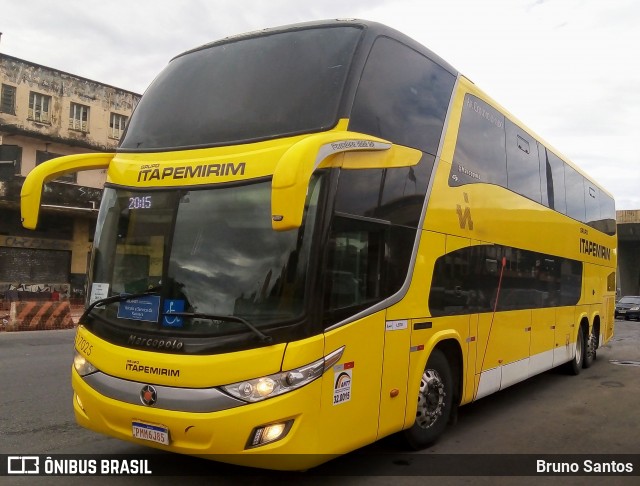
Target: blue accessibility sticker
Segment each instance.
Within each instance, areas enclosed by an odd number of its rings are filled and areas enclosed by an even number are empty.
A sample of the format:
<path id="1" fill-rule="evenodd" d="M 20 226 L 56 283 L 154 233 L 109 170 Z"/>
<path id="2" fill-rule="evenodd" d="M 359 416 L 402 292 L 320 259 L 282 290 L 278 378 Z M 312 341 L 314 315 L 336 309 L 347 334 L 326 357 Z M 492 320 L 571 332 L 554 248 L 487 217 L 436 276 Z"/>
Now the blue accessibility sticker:
<path id="1" fill-rule="evenodd" d="M 165 327 L 183 327 L 183 317 L 179 316 L 172 316 L 171 313 L 180 313 L 184 312 L 185 302 L 184 300 L 170 299 L 165 299 L 163 307 L 163 318 L 162 325 Z"/>

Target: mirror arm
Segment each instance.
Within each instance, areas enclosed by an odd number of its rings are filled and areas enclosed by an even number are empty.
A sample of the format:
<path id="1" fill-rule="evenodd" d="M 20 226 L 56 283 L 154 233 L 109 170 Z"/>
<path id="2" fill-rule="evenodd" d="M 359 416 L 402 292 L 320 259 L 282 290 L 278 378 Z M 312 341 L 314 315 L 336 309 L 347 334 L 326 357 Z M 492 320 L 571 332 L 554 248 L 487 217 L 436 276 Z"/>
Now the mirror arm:
<path id="1" fill-rule="evenodd" d="M 106 169 L 115 154 L 111 153 L 85 153 L 54 158 L 35 167 L 26 177 L 21 190 L 21 218 L 24 228 L 35 229 L 37 225 L 43 187 L 45 183 L 66 174 L 87 170 Z"/>
<path id="2" fill-rule="evenodd" d="M 392 146 L 391 142 L 365 134 L 345 131 L 333 131 L 308 136 L 290 147 L 279 160 L 273 175 L 272 186 L 272 228 L 277 231 L 284 231 L 301 227 L 308 185 L 312 174 L 326 158 L 339 153 L 358 151 L 382 151 L 389 150 Z"/>

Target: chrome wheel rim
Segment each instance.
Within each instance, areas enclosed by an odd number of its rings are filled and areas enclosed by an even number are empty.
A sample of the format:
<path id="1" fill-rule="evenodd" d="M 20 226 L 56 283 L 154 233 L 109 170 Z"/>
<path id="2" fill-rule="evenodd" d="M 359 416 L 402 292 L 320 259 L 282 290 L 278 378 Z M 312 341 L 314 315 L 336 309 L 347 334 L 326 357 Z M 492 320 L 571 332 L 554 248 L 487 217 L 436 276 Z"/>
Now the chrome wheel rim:
<path id="1" fill-rule="evenodd" d="M 416 416 L 416 423 L 422 428 L 429 428 L 435 423 L 442 414 L 445 406 L 445 396 L 444 385 L 442 379 L 437 371 L 432 369 L 427 369 L 423 374 L 421 381 L 418 397 L 418 406 Z"/>

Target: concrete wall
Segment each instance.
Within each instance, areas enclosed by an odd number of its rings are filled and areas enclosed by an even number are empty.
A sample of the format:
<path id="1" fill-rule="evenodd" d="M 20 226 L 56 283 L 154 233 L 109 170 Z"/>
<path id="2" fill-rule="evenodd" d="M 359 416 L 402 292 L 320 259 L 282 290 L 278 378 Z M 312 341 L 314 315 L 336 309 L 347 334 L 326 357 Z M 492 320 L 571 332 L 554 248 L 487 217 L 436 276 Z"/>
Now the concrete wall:
<path id="1" fill-rule="evenodd" d="M 619 259 L 618 286 L 621 291 L 621 296 L 628 295 L 640 295 L 640 241 L 619 241 Z"/>
<path id="2" fill-rule="evenodd" d="M 629 295 L 640 295 L 640 210 L 623 210 L 616 212 L 618 241 L 618 278 L 617 285 L 620 290 L 620 296 Z"/>
<path id="3" fill-rule="evenodd" d="M 0 53 L 0 81 L 3 85 L 15 87 L 15 113 L 0 112 L 0 144 L 22 146 L 22 159 L 20 175 L 26 176 L 36 165 L 36 152 L 40 151 L 54 154 L 65 155 L 95 151 L 114 151 L 119 141 L 120 132 L 114 131 L 110 125 L 112 113 L 128 118 L 140 99 L 140 95 L 54 69 Z M 35 120 L 30 105 L 31 92 L 50 97 L 49 115 L 46 121 Z M 103 187 L 106 175 L 105 171 L 89 171 L 78 174 L 77 184 L 92 187 Z M 73 128 L 70 123 L 72 103 L 88 107 L 88 120 L 86 126 Z"/>

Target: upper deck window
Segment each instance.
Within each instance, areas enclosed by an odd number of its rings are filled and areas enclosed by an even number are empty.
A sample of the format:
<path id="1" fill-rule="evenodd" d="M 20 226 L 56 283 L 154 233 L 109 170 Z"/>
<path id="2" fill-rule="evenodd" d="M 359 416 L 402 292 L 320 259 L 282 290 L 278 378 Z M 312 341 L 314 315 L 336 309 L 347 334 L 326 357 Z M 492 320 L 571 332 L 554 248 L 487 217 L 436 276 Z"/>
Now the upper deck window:
<path id="1" fill-rule="evenodd" d="M 435 62 L 403 44 L 391 39 L 382 37 L 377 39 L 369 57 L 357 92 L 351 117 L 350 130 L 371 134 L 401 145 L 406 145 L 436 155 L 451 95 L 456 77 Z"/>
<path id="2" fill-rule="evenodd" d="M 495 184 L 507 188 L 507 175 L 505 143 L 505 117 L 498 111 L 488 104 L 473 95 L 466 94 L 458 138 L 453 159 L 453 166 L 449 184 L 455 186 L 480 182 Z"/>
<path id="3" fill-rule="evenodd" d="M 466 94 L 464 102 L 458 136 L 449 177 L 449 185 L 454 187 L 467 184 L 484 183 L 499 185 L 610 235 L 615 235 L 615 201 L 593 183 L 489 104 L 470 94 Z"/>
<path id="4" fill-rule="evenodd" d="M 220 43 L 189 52 L 174 59 L 150 86 L 134 112 L 119 148 L 126 150 L 152 150 L 186 148 L 232 144 L 329 129 L 337 122 L 337 111 L 352 58 L 361 33 L 361 28 L 348 26 L 287 31 L 255 37 L 239 38 L 226 43 Z"/>

